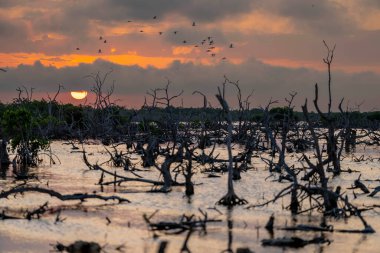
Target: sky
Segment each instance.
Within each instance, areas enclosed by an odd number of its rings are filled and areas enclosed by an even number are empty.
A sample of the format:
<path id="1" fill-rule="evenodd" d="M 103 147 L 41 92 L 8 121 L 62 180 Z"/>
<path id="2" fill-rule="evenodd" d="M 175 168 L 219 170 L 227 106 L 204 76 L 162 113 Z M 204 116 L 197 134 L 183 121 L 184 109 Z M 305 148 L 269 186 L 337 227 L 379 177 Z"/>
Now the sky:
<path id="1" fill-rule="evenodd" d="M 193 91 L 197 90 L 207 95 L 212 106 L 217 106 L 215 95 L 225 76 L 231 81 L 238 81 L 244 98 L 254 91 L 250 101 L 252 107 L 265 106 L 270 99 L 279 101 L 278 105 L 282 105 L 290 92 L 298 92 L 295 99 L 296 109 L 308 99 L 311 110 L 315 82 L 320 86 L 320 103 L 326 105 L 327 93 L 327 72 L 323 59 L 327 54 L 323 39 L 331 47 L 336 45 L 332 67 L 332 88 L 334 108 L 344 98 L 344 106 L 349 109 L 366 111 L 379 110 L 380 76 L 380 0 L 375 0 L 157 0 L 0 0 L 0 67 L 7 72 L 0 71 L 0 102 L 11 102 L 18 94 L 17 87 L 33 88 L 34 98 L 53 96 L 59 85 L 63 85 L 64 89 L 57 98 L 64 103 L 86 103 L 82 101 L 76 101 L 68 95 L 71 90 L 90 90 L 94 83 L 90 75 L 110 73 L 104 85 L 105 90 L 115 84 L 113 98 L 117 104 L 131 108 L 141 108 L 145 98 L 150 102 L 149 90 L 163 87 L 170 81 L 170 93 L 175 94 L 183 90 L 183 94 L 173 105 L 199 107 L 204 104 L 200 95 L 192 95 Z M 236 89 L 231 85 L 226 88 L 230 105 L 236 106 Z"/>

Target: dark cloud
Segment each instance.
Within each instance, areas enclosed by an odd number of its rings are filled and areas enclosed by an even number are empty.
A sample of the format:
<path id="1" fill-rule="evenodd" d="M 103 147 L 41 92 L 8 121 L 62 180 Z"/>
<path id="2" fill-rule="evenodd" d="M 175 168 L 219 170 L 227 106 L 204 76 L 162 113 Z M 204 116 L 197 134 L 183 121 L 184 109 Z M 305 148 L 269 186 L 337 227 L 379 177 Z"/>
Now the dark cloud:
<path id="1" fill-rule="evenodd" d="M 181 0 L 157 0 L 153 1 L 149 0 L 131 0 L 127 1 L 119 0 L 104 0 L 102 1 L 95 1 L 99 4 L 97 9 L 92 9 L 92 12 L 86 12 L 86 14 L 98 19 L 109 19 L 125 20 L 133 18 L 141 20 L 151 20 L 153 16 L 157 16 L 159 19 L 169 14 L 175 13 L 180 15 L 184 15 L 191 19 L 198 21 L 208 21 L 208 22 L 236 14 L 249 12 L 251 10 L 252 2 L 251 0 L 236 0 L 232 1 L 228 0 L 221 0 L 217 1 L 209 0 L 189 0 L 185 1 Z M 89 8 L 94 5 L 94 1 L 87 0 L 87 5 Z"/>
<path id="2" fill-rule="evenodd" d="M 189 63 L 183 64 L 179 62 L 173 62 L 167 69 L 157 69 L 153 67 L 143 68 L 136 66 L 123 66 L 100 60 L 92 64 L 82 64 L 77 67 L 69 67 L 58 69 L 51 67 L 44 67 L 38 61 L 32 66 L 22 65 L 18 67 L 0 75 L 0 85 L 3 91 L 14 91 L 16 87 L 23 85 L 36 88 L 36 92 L 53 92 L 59 84 L 63 84 L 67 90 L 78 89 L 89 89 L 92 84 L 91 79 L 84 76 L 100 71 L 104 73 L 112 69 L 114 71 L 109 78 L 109 83 L 115 80 L 116 87 L 115 91 L 117 96 L 125 96 L 132 95 L 140 98 L 142 103 L 145 92 L 152 88 L 163 87 L 166 83 L 167 78 L 172 81 L 173 91 L 184 90 L 184 96 L 185 104 L 194 106 L 198 105 L 190 94 L 195 90 L 200 90 L 212 98 L 217 90 L 217 86 L 222 84 L 224 74 L 232 80 L 238 80 L 245 96 L 254 88 L 253 104 L 257 106 L 266 104 L 270 98 L 283 100 L 292 90 L 298 92 L 297 101 L 299 106 L 307 96 L 310 102 L 313 97 L 314 85 L 318 81 L 320 88 L 321 103 L 326 102 L 327 96 L 326 82 L 327 78 L 326 73 L 307 69 L 291 69 L 267 65 L 253 59 L 239 65 L 234 65 L 226 62 L 215 66 L 206 66 Z M 349 74 L 341 72 L 333 72 L 333 84 L 332 89 L 336 104 L 343 97 L 353 105 L 362 101 L 366 101 L 362 108 L 369 110 L 378 106 L 378 100 L 380 76 L 372 73 Z M 230 86 L 229 90 L 230 98 L 234 99 L 234 89 Z M 124 106 L 129 104 L 125 101 Z"/>
<path id="3" fill-rule="evenodd" d="M 9 20 L 4 17 L 0 17 L 0 28 L 1 44 L 1 48 L 9 46 L 6 44 L 14 44 L 14 42 L 18 42 L 27 39 L 28 33 L 27 28 L 25 24 L 21 22 L 12 22 L 12 20 Z"/>
<path id="4" fill-rule="evenodd" d="M 58 84 L 62 84 L 71 89 L 91 87 L 91 80 L 83 76 L 100 71 L 114 70 L 111 78 L 116 80 L 118 94 L 124 95 L 133 94 L 142 98 L 146 90 L 165 85 L 166 77 L 170 79 L 177 90 L 185 89 L 188 101 L 192 90 L 199 89 L 213 97 L 217 85 L 222 84 L 224 74 L 233 80 L 239 79 L 243 90 L 247 93 L 253 88 L 255 92 L 255 105 L 263 104 L 271 97 L 282 99 L 290 91 L 299 91 L 298 100 L 303 102 L 304 98 L 312 96 L 314 82 L 326 83 L 326 73 L 304 69 L 290 69 L 270 66 L 261 63 L 253 58 L 292 60 L 296 62 L 321 60 L 325 55 L 325 49 L 321 41 L 325 40 L 332 44 L 337 44 L 336 55 L 333 67 L 337 65 L 368 66 L 374 68 L 379 65 L 380 52 L 377 47 L 380 43 L 380 31 L 363 31 L 347 10 L 344 1 L 321 0 L 317 1 L 293 0 L 267 0 L 263 1 L 247 0 L 127 0 L 64 0 L 48 1 L 0 0 L 0 18 L 1 52 L 34 52 L 47 54 L 46 60 L 57 62 L 63 61 L 60 55 L 64 53 L 95 54 L 101 46 L 105 55 L 113 47 L 117 49 L 116 53 L 136 52 L 144 56 L 171 56 L 172 46 L 183 45 L 183 39 L 191 46 L 209 36 L 214 37 L 217 46 L 227 47 L 233 41 L 235 48 L 222 51 L 228 56 L 246 60 L 243 64 L 235 65 L 226 62 L 213 66 L 208 66 L 175 62 L 166 69 L 146 68 L 135 66 L 123 66 L 99 60 L 92 64 L 82 64 L 77 67 L 56 68 L 43 66 L 38 61 L 32 66 L 21 65 L 0 75 L 0 92 L 14 91 L 17 86 L 33 86 L 41 92 L 54 92 Z M 371 73 L 349 74 L 334 71 L 334 93 L 337 98 L 344 97 L 352 101 L 366 100 L 367 109 L 378 105 L 376 94 L 379 93 L 379 75 Z M 280 19 L 290 20 L 291 34 L 272 34 L 264 31 L 247 33 L 238 29 L 225 31 L 218 21 L 232 20 L 239 15 L 254 11 Z M 107 33 L 107 29 L 127 24 L 127 20 L 134 20 L 130 25 L 138 31 L 127 34 L 115 34 L 107 37 L 107 46 L 98 40 L 98 36 Z M 361 0 L 359 17 L 364 10 L 376 9 L 380 7 L 379 1 Z M 156 22 L 167 22 L 172 21 L 162 26 L 164 34 L 159 38 L 155 27 Z M 191 27 L 192 20 L 196 21 L 197 27 Z M 178 34 L 174 36 L 172 30 L 179 30 Z M 139 28 L 148 30 L 139 34 Z M 321 94 L 327 94 L 322 88 Z M 179 19 L 176 24 L 175 16 Z"/>
<path id="5" fill-rule="evenodd" d="M 99 36 L 106 31 L 107 27 L 112 27 L 129 24 L 127 20 L 133 20 L 130 26 L 136 28 L 147 26 L 152 26 L 156 23 L 163 22 L 168 15 L 175 14 L 189 19 L 189 28 L 193 19 L 197 24 L 197 32 L 204 25 L 219 19 L 225 19 L 237 14 L 250 12 L 252 0 L 236 0 L 232 2 L 228 0 L 213 1 L 195 0 L 184 1 L 180 0 L 133 0 L 129 1 L 107 0 L 55 1 L 24 1 L 20 0 L 8 1 L 2 0 L 0 4 L 0 8 L 15 10 L 19 8 L 20 16 L 16 17 L 12 16 L 0 18 L 0 29 L 1 35 L 6 37 L 7 46 L 1 47 L 0 52 L 42 52 L 53 55 L 72 52 L 73 48 L 85 46 L 93 52 L 98 50 L 92 41 L 98 32 Z M 183 39 L 198 39 L 204 35 L 217 34 L 221 35 L 223 31 L 203 29 L 198 35 L 193 31 L 179 24 L 171 23 L 174 29 L 180 30 Z M 63 39 L 48 37 L 48 34 L 64 35 Z M 174 37 L 167 36 L 168 41 L 177 45 Z M 138 32 L 132 35 L 139 40 L 144 39 Z M 153 16 L 158 16 L 157 20 L 153 20 Z M 166 34 L 172 32 L 168 30 Z"/>
<path id="6" fill-rule="evenodd" d="M 289 0 L 285 1 L 279 0 L 267 0 L 259 3 L 258 5 L 261 9 L 270 13 L 274 13 L 280 16 L 290 18 L 299 31 L 300 32 L 312 32 L 318 35 L 335 35 L 340 34 L 353 33 L 358 30 L 358 26 L 349 14 L 347 7 L 343 4 L 329 0 L 310 1 L 298 0 Z"/>
<path id="7" fill-rule="evenodd" d="M 5 35 L 5 46 L 0 47 L 0 52 L 42 52 L 52 55 L 56 55 L 64 53 L 72 53 L 74 48 L 79 47 L 84 49 L 80 53 L 90 53 L 97 52 L 99 46 L 94 44 L 94 36 L 100 35 L 109 28 L 121 25 L 125 25 L 128 20 L 133 20 L 131 27 L 147 26 L 154 27 L 156 23 L 163 22 L 168 15 L 173 14 L 187 18 L 190 22 L 187 26 L 180 23 L 176 24 L 172 21 L 162 37 L 170 44 L 179 44 L 184 40 L 195 42 L 206 36 L 214 35 L 219 42 L 226 43 L 233 39 L 243 42 L 262 37 L 264 42 L 260 47 L 266 47 L 270 44 L 276 45 L 273 49 L 264 52 L 271 54 L 285 47 L 297 48 L 288 44 L 298 45 L 305 54 L 299 54 L 299 57 L 308 58 L 312 50 L 302 50 L 302 47 L 308 47 L 313 40 L 319 42 L 323 39 L 329 40 L 338 44 L 361 40 L 365 44 L 375 45 L 371 40 L 376 35 L 365 35 L 369 40 L 360 39 L 362 33 L 353 19 L 348 13 L 343 1 L 339 5 L 336 1 L 326 0 L 315 1 L 293 0 L 286 1 L 280 0 L 254 1 L 250 0 L 206 0 L 131 0 L 127 1 L 117 0 L 46 1 L 0 0 L 0 8 L 13 8 L 24 7 L 21 16 L 17 18 L 5 17 L 0 18 L 0 33 Z M 226 33 L 221 26 L 209 26 L 220 20 L 232 19 L 237 15 L 251 12 L 253 10 L 288 18 L 296 28 L 296 32 L 289 35 L 267 34 L 245 34 L 238 31 Z M 141 41 L 140 45 L 152 43 L 153 37 L 147 37 L 137 32 L 127 35 L 116 35 L 112 38 L 119 46 L 126 41 L 126 45 L 131 46 L 129 42 Z M 65 36 L 63 40 L 47 37 L 49 33 L 61 34 Z M 136 49 L 118 46 L 118 52 L 133 51 Z M 293 49 L 280 53 L 294 55 Z M 172 30 L 179 30 L 178 36 L 172 36 Z M 371 6 L 367 0 L 362 0 L 364 6 Z M 195 28 L 190 26 L 193 20 L 198 24 Z M 153 16 L 157 16 L 158 20 L 152 20 Z M 146 51 L 153 50 L 149 46 Z M 96 27 L 100 24 L 103 28 Z M 150 39 L 147 43 L 144 39 Z"/>
<path id="8" fill-rule="evenodd" d="M 380 1 L 378 0 L 360 0 L 357 2 L 361 2 L 359 4 L 362 6 L 366 6 L 370 8 L 380 9 Z"/>

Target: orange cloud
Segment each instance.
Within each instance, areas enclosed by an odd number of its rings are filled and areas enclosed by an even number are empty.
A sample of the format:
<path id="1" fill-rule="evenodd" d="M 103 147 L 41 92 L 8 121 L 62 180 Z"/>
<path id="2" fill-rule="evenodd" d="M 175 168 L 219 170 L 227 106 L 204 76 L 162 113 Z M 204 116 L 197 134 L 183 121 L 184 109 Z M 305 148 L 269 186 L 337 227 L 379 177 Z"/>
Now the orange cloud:
<path id="1" fill-rule="evenodd" d="M 172 47 L 172 54 L 175 55 L 185 55 L 189 54 L 193 51 L 194 47 L 192 46 L 178 46 L 176 47 Z"/>
<path id="2" fill-rule="evenodd" d="M 259 11 L 254 11 L 248 14 L 239 16 L 233 19 L 226 19 L 221 22 L 221 27 L 226 31 L 234 32 L 237 30 L 242 33 L 245 34 L 259 33 L 264 34 L 289 34 L 296 33 L 296 29 L 289 18 L 285 17 L 278 16 L 270 13 Z"/>
<path id="3" fill-rule="evenodd" d="M 33 65 L 36 61 L 40 61 L 43 65 L 48 66 L 53 66 L 59 68 L 73 66 L 77 66 L 82 63 L 87 63 L 89 64 L 100 58 L 117 64 L 126 65 L 137 65 L 145 68 L 149 66 L 153 66 L 160 69 L 165 68 L 171 64 L 174 60 L 178 60 L 182 62 L 186 62 L 191 61 L 191 59 L 187 59 L 175 57 L 151 57 L 141 56 L 135 53 L 136 52 L 131 52 L 131 54 L 121 54 L 103 55 L 99 56 L 95 55 L 83 55 L 75 54 L 55 56 L 46 55 L 41 53 L 35 54 L 20 53 L 12 54 L 0 54 L 0 66 L 9 67 L 16 67 L 21 64 L 28 65 Z"/>

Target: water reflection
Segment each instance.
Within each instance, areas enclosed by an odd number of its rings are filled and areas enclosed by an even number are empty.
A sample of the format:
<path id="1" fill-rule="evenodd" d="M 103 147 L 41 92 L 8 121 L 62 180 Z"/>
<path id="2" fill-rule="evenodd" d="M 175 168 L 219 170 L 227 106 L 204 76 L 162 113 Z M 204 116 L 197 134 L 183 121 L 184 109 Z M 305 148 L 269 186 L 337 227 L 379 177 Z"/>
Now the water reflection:
<path id="1" fill-rule="evenodd" d="M 233 253 L 232 247 L 233 239 L 233 220 L 232 218 L 233 208 L 228 208 L 226 212 L 227 229 L 228 233 L 227 232 L 228 238 L 227 249 L 223 250 L 222 253 L 226 252 L 227 253 Z"/>
<path id="2" fill-rule="evenodd" d="M 362 225 L 358 219 L 336 220 L 326 218 L 314 212 L 309 215 L 297 215 L 298 222 L 291 219 L 289 212 L 281 209 L 281 202 L 271 204 L 266 207 L 249 210 L 240 207 L 227 210 L 218 207 L 222 212 L 214 207 L 214 203 L 220 197 L 221 185 L 227 177 L 213 178 L 206 177 L 201 173 L 196 173 L 193 178 L 196 183 L 196 194 L 189 198 L 185 196 L 183 187 L 173 188 L 172 192 L 165 194 L 146 193 L 151 187 L 135 182 L 129 182 L 117 187 L 117 195 L 130 199 L 132 203 L 119 205 L 113 202 L 106 203 L 93 200 L 79 204 L 75 202 L 65 203 L 45 195 L 30 193 L 0 200 L 0 210 L 34 210 L 47 201 L 52 208 L 61 208 L 63 222 L 54 223 L 57 215 L 48 213 L 39 220 L 27 221 L 1 221 L 0 232 L 0 252 L 23 252 L 21 247 L 25 247 L 31 252 L 47 252 L 52 247 L 48 244 L 59 241 L 68 245 L 78 239 L 104 243 L 104 231 L 108 232 L 107 243 L 109 248 L 115 247 L 126 241 L 127 252 L 144 253 L 157 253 L 162 239 L 169 243 L 165 246 L 166 253 L 190 252 L 194 253 L 203 252 L 251 252 L 242 250 L 241 245 L 248 246 L 256 252 L 278 253 L 283 249 L 272 247 L 263 248 L 260 243 L 261 239 L 297 236 L 309 239 L 312 233 L 280 231 L 276 227 L 293 226 L 307 223 L 313 225 L 330 224 L 337 228 L 355 228 Z M 48 187 L 64 194 L 100 191 L 102 186 L 98 184 L 101 174 L 97 171 L 88 171 L 82 160 L 82 153 L 71 153 L 71 148 L 63 145 L 59 142 L 53 142 L 53 149 L 62 161 L 62 165 L 55 165 L 46 168 L 32 169 L 30 174 L 37 173 L 40 181 L 34 179 L 27 181 L 32 185 L 37 184 Z M 161 235 L 160 239 L 147 238 L 146 224 L 142 218 L 142 213 L 151 213 L 159 208 L 162 220 L 174 221 L 182 214 L 196 214 L 199 208 L 209 210 L 210 218 L 223 218 L 223 222 L 208 224 L 208 236 L 200 236 L 197 230 L 187 231 L 180 235 Z M 267 183 L 268 171 L 258 158 L 253 158 L 253 164 L 259 169 L 247 171 L 236 186 L 237 192 L 244 192 L 244 196 L 252 203 L 261 202 L 263 193 L 269 197 L 279 192 L 284 187 L 283 183 Z M 331 233 L 326 235 L 334 242 L 330 245 L 308 245 L 301 252 L 378 252 L 378 234 L 362 236 L 355 234 Z M 346 158 L 342 163 L 351 168 L 362 171 L 363 179 L 378 179 L 379 163 L 369 161 L 365 167 Z M 86 150 L 94 155 L 89 157 L 93 163 L 101 162 L 109 158 L 100 145 L 85 145 Z M 15 182 L 11 167 L 7 170 L 0 170 L 0 177 L 6 180 L 0 180 L 0 189 L 8 189 L 21 182 Z M 332 179 L 331 186 L 341 185 L 343 189 L 350 186 L 359 176 L 354 173 L 344 173 L 341 177 Z M 264 227 L 272 212 L 276 213 L 275 236 L 265 231 Z M 374 229 L 379 230 L 379 216 L 376 211 L 368 210 L 365 214 Z M 356 202 L 360 205 L 371 205 L 376 198 L 368 198 L 364 195 L 358 195 Z M 144 177 L 155 180 L 159 177 L 155 170 L 145 171 L 138 172 Z M 113 195 L 113 185 L 104 186 L 104 195 Z M 224 149 L 219 149 L 220 156 L 225 156 Z M 105 217 L 110 217 L 112 223 L 107 222 Z M 110 175 L 106 180 L 114 180 Z"/>

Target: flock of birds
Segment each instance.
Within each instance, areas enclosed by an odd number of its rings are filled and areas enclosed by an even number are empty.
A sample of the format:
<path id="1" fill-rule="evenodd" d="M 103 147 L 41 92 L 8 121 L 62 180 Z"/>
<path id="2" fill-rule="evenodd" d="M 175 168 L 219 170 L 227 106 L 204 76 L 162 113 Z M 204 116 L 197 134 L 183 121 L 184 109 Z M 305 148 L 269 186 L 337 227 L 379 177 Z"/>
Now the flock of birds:
<path id="1" fill-rule="evenodd" d="M 194 47 L 203 49 L 205 53 L 212 57 L 216 57 L 217 53 L 217 49 L 216 45 L 215 40 L 212 36 L 207 36 L 207 37 L 203 39 L 198 43 L 194 44 Z M 99 36 L 99 41 L 103 44 L 107 44 L 107 40 L 103 36 Z M 188 40 L 184 39 L 179 43 L 181 43 L 185 45 L 189 45 L 190 44 Z M 175 30 L 171 32 L 174 35 L 178 35 L 180 34 L 178 30 Z M 231 49 L 235 47 L 233 43 L 230 43 L 228 47 L 229 48 Z M 192 27 L 196 27 L 197 25 L 195 21 L 193 21 L 191 25 Z M 102 48 L 99 48 L 97 52 L 100 54 L 103 53 Z M 223 60 L 227 60 L 227 56 L 223 56 L 219 59 Z M 160 36 L 164 34 L 164 32 L 160 31 L 158 33 L 159 37 Z M 159 17 L 155 16 L 154 15 L 153 20 L 157 20 L 158 18 Z M 128 19 L 127 23 L 132 23 L 133 21 Z M 140 29 L 142 30 L 139 30 L 139 33 L 144 33 L 144 30 Z M 76 49 L 78 52 L 80 49 L 78 46 Z"/>

